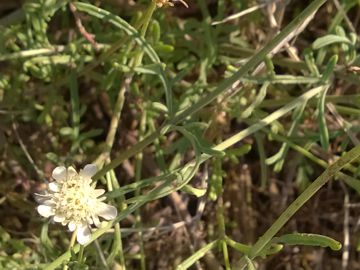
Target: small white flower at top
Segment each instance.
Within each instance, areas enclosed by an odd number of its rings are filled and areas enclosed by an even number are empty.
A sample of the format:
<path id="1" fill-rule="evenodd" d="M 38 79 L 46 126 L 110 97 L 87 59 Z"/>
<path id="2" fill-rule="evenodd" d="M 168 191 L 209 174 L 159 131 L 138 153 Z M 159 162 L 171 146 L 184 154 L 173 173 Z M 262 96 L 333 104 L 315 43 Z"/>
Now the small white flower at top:
<path id="1" fill-rule="evenodd" d="M 77 242 L 83 245 L 87 243 L 91 238 L 90 226 L 93 224 L 99 228 L 100 224 L 99 216 L 109 221 L 113 219 L 117 216 L 117 209 L 113 206 L 104 203 L 105 197 L 99 197 L 104 194 L 105 190 L 101 189 L 96 189 L 91 184 L 92 180 L 91 178 L 97 171 L 96 165 L 88 164 L 78 174 L 73 167 L 66 168 L 62 166 L 53 169 L 52 176 L 56 181 L 49 183 L 48 187 L 49 191 L 46 195 L 42 195 L 39 199 L 41 204 L 37 208 L 38 213 L 44 217 L 52 217 L 53 222 L 58 222 L 65 226 L 67 225 L 70 231 L 76 231 Z"/>

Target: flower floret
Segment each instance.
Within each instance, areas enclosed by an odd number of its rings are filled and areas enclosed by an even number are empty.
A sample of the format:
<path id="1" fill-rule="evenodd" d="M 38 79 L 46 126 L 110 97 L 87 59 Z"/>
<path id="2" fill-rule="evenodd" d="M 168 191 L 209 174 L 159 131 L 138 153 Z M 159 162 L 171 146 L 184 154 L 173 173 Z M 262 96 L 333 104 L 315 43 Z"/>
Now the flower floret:
<path id="1" fill-rule="evenodd" d="M 117 214 L 117 209 L 113 206 L 104 203 L 105 197 L 101 197 L 106 191 L 102 189 L 97 189 L 91 185 L 92 180 L 91 178 L 97 171 L 96 165 L 88 164 L 78 174 L 73 167 L 66 168 L 62 166 L 55 168 L 52 173 L 52 178 L 56 180 L 48 185 L 49 193 L 41 197 L 41 203 L 37 208 L 38 213 L 44 217 L 51 217 L 54 222 L 58 222 L 65 226 L 67 225 L 70 231 L 76 231 L 77 237 L 77 241 L 81 244 L 86 244 L 91 238 L 90 225 L 100 226 L 99 216 L 106 220 L 111 220 L 115 218 Z"/>

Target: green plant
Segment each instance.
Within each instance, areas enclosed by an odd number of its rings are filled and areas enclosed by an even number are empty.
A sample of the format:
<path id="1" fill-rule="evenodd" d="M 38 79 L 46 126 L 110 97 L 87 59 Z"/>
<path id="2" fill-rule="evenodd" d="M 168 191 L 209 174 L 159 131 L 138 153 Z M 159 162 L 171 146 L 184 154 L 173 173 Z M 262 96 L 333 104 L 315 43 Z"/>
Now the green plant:
<path id="1" fill-rule="evenodd" d="M 228 8 L 245 9 L 247 1 L 218 1 L 216 7 L 208 6 L 205 0 L 198 0 L 196 13 L 203 19 L 171 17 L 163 7 L 172 5 L 169 1 L 139 1 L 135 6 L 123 4 L 124 12 L 112 2 L 94 3 L 73 1 L 34 0 L 0 19 L 0 60 L 7 64 L 0 78 L 0 111 L 6 116 L 0 122 L 0 141 L 3 128 L 8 148 L 2 152 L 6 160 L 14 159 L 36 180 L 34 186 L 39 190 L 49 164 L 69 166 L 93 161 L 100 169 L 92 178 L 94 183 L 107 188 L 106 200 L 117 206 L 118 216 L 93 232 L 91 240 L 84 245 L 74 244 L 75 238 L 70 239 L 70 246 L 62 255 L 58 254 L 68 244 L 67 233 L 55 228 L 52 232 L 45 223 L 31 256 L 20 261 L 15 255 L 28 248 L 21 240 L 11 239 L 0 262 L 0 266 L 27 269 L 29 264 L 50 270 L 61 266 L 65 269 L 109 269 L 117 264 L 123 269 L 146 269 L 151 255 L 147 257 L 146 216 L 141 210 L 167 198 L 173 201 L 176 193 L 213 204 L 215 215 L 210 217 L 209 228 L 200 246 L 191 246 L 191 254 L 176 256 L 167 266 L 185 270 L 195 264 L 200 270 L 202 259 L 211 254 L 227 269 L 255 269 L 260 257 L 265 259 L 282 252 L 284 245 L 306 245 L 341 249 L 341 243 L 329 237 L 312 232 L 277 235 L 292 217 L 331 179 L 336 179 L 346 191 L 348 186 L 359 193 L 359 171 L 356 167 L 360 153 L 357 136 L 360 131 L 356 126 L 359 110 L 359 93 L 351 87 L 360 85 L 360 80 L 354 72 L 358 66 L 358 38 L 346 13 L 359 3 L 345 0 L 337 7 L 341 12 L 326 21 L 329 26 L 327 33 L 316 38 L 311 33 L 298 52 L 291 41 L 303 32 L 317 14 L 323 5 L 332 5 L 325 0 L 315 0 L 305 7 L 301 3 L 294 4 L 294 18 L 285 20 L 286 26 L 279 31 L 269 32 L 268 42 L 262 42 L 261 49 L 253 49 L 253 33 L 224 23 L 238 18 L 247 12 L 223 19 Z M 291 162 L 295 187 L 301 192 L 288 207 L 281 210 L 276 221 L 263 222 L 271 227 L 260 237 L 241 243 L 229 232 L 230 228 L 240 226 L 229 213 L 227 191 L 233 183 L 239 164 L 249 164 L 254 154 L 259 168 L 259 183 L 251 183 L 249 190 L 240 191 L 245 205 L 252 205 L 254 188 L 265 194 L 273 184 L 271 178 L 285 176 Z M 249 11 L 249 26 L 259 30 L 265 22 L 261 7 L 270 21 L 282 20 L 271 9 L 272 5 L 280 12 L 286 5 L 264 3 Z M 183 230 L 188 233 L 190 222 L 185 209 L 174 203 L 177 216 L 186 220 Z M 12 208 L 19 204 L 16 191 L 3 196 Z M 127 244 L 135 244 L 139 248 L 135 255 L 128 251 Z M 9 234 L 3 230 L 0 246 L 10 239 Z M 25 138 L 26 127 L 38 136 Z M 0 176 L 11 180 L 12 174 L 5 170 Z M 8 180 L 0 192 L 5 194 L 11 184 Z M 125 238 L 129 229 L 135 234 L 131 241 Z M 132 228 L 122 228 L 128 219 L 132 220 Z M 30 191 L 21 194 L 27 202 Z M 214 8 L 217 22 L 212 25 Z M 341 94 L 331 94 L 336 87 Z M 171 12 L 178 12 L 176 4 Z M 260 196 L 255 203 L 262 204 Z M 39 221 L 30 221 L 39 227 Z M 9 245 L 16 246 L 14 253 Z"/>

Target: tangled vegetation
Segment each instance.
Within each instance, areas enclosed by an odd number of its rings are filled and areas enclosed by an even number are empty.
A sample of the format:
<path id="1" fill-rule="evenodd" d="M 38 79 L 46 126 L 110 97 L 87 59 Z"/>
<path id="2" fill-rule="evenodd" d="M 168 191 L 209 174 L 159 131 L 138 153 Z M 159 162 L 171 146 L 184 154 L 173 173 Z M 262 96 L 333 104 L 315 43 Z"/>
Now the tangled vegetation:
<path id="1" fill-rule="evenodd" d="M 160 269 L 343 269 L 359 269 L 359 245 L 360 147 L 360 67 L 359 46 L 360 4 L 359 0 L 320 0 L 306 1 L 270 0 L 188 0 L 92 0 L 14 0 L 0 2 L 0 225 L 0 269 Z"/>

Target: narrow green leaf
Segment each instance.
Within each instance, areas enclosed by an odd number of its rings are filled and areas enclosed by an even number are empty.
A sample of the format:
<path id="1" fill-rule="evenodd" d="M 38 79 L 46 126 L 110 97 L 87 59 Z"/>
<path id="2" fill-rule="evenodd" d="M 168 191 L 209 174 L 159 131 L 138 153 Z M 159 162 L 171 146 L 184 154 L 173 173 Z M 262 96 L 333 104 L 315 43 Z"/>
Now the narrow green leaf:
<path id="1" fill-rule="evenodd" d="M 260 183 L 261 183 L 260 187 L 263 189 L 265 189 L 268 181 L 268 170 L 266 162 L 266 154 L 264 144 L 264 136 L 259 132 L 257 132 L 253 135 L 255 135 L 256 144 L 257 146 L 257 150 L 259 155 L 260 161 L 260 171 L 261 169 L 260 176 Z"/>
<path id="2" fill-rule="evenodd" d="M 277 172 L 281 171 L 282 168 L 285 161 L 288 150 L 290 146 L 289 146 L 287 142 L 284 142 L 281 147 L 279 151 L 275 154 L 267 159 L 266 162 L 269 165 L 276 163 L 274 167 L 274 171 Z M 302 118 L 303 113 L 308 102 L 304 102 L 303 104 L 295 109 L 292 115 L 293 122 L 292 122 L 291 126 L 287 135 L 289 138 L 294 135 L 300 122 Z"/>
<path id="3" fill-rule="evenodd" d="M 54 248 L 54 246 L 50 239 L 48 235 L 48 228 L 49 222 L 48 224 L 47 222 L 43 224 L 41 229 L 40 238 L 41 244 L 46 248 L 49 253 L 53 254 L 55 253 Z"/>
<path id="4" fill-rule="evenodd" d="M 249 245 L 244 244 L 240 243 L 237 242 L 225 235 L 225 240 L 227 244 L 228 245 L 236 250 L 241 253 L 245 254 L 245 255 L 249 254 L 251 250 L 251 246 Z"/>
<path id="5" fill-rule="evenodd" d="M 326 152 L 329 148 L 329 134 L 326 122 L 325 106 L 326 96 L 327 92 L 329 88 L 329 85 L 325 85 L 322 91 L 318 100 L 318 114 L 317 121 L 318 119 L 319 129 L 320 141 L 323 148 Z"/>
<path id="6" fill-rule="evenodd" d="M 233 155 L 238 156 L 242 156 L 250 152 L 252 148 L 251 144 L 245 144 L 245 145 L 238 147 L 232 148 L 225 151 L 226 155 L 228 156 Z"/>
<path id="7" fill-rule="evenodd" d="M 160 40 L 161 32 L 161 28 L 159 22 L 155 20 L 153 20 L 150 25 L 150 38 L 152 39 L 152 43 L 155 44 L 159 42 Z"/>
<path id="8" fill-rule="evenodd" d="M 190 185 L 186 185 L 180 190 L 191 195 L 193 195 L 199 198 L 200 197 L 204 196 L 205 195 L 207 190 L 205 189 L 201 189 L 195 188 Z"/>
<path id="9" fill-rule="evenodd" d="M 173 129 L 177 130 L 179 131 L 191 141 L 193 145 L 195 150 L 208 155 L 218 157 L 222 157 L 226 154 L 222 151 L 217 150 L 207 145 L 207 144 L 204 140 L 195 133 L 193 133 L 186 128 L 184 127 L 174 127 Z M 189 125 L 185 126 L 189 128 Z"/>
<path id="10" fill-rule="evenodd" d="M 340 250 L 342 246 L 341 243 L 327 236 L 317 234 L 299 233 L 295 233 L 293 234 L 287 234 L 274 239 L 276 240 L 274 241 L 290 245 L 300 245 L 313 246 L 328 247 L 335 251 Z"/>
<path id="11" fill-rule="evenodd" d="M 333 74 L 335 67 L 336 64 L 338 60 L 338 55 L 333 55 L 328 62 L 326 66 L 326 68 L 323 73 L 321 78 L 321 82 L 326 83 L 329 79 L 332 74 Z"/>
<path id="12" fill-rule="evenodd" d="M 266 97 L 267 89 L 270 84 L 269 82 L 265 82 L 260 89 L 258 94 L 250 106 L 241 114 L 241 118 L 246 118 L 250 117 L 253 112 L 261 103 L 265 98 Z"/>
<path id="13" fill-rule="evenodd" d="M 351 41 L 348 38 L 332 34 L 330 34 L 316 39 L 312 46 L 313 49 L 317 50 L 330 45 L 337 43 L 345 43 L 351 45 L 352 45 Z"/>
<path id="14" fill-rule="evenodd" d="M 76 70 L 72 70 L 70 76 L 70 80 L 69 85 L 71 101 L 72 113 L 73 134 L 75 140 L 79 135 L 80 129 L 80 114 L 79 95 L 78 88 L 77 75 L 75 71 Z"/>
<path id="15" fill-rule="evenodd" d="M 209 178 L 208 183 L 208 187 L 209 191 L 208 194 L 208 198 L 213 201 L 217 200 L 219 195 L 221 195 L 223 191 L 223 177 L 226 175 L 222 168 L 222 160 L 218 158 L 215 158 L 213 162 L 212 169 L 212 173 Z"/>
<path id="16" fill-rule="evenodd" d="M 255 266 L 252 261 L 253 260 L 250 260 L 246 255 L 245 257 L 247 264 L 247 270 L 256 270 Z"/>
<path id="17" fill-rule="evenodd" d="M 168 108 L 164 105 L 162 103 L 156 102 L 152 102 L 151 105 L 151 107 L 155 110 L 165 114 L 169 113 L 168 112 Z"/>
<path id="18" fill-rule="evenodd" d="M 360 180 L 357 179 L 345 174 L 344 173 L 342 178 L 346 184 L 352 188 L 360 195 Z"/>
<path id="19" fill-rule="evenodd" d="M 179 270 L 185 270 L 187 269 L 200 259 L 209 251 L 214 248 L 218 245 L 219 240 L 216 240 L 206 245 L 200 249 L 191 256 L 184 261 L 179 265 L 178 265 L 176 269 Z"/>
<path id="20" fill-rule="evenodd" d="M 306 65 L 308 68 L 311 74 L 316 77 L 319 77 L 320 75 L 318 68 L 317 68 L 313 52 L 312 50 L 308 48 L 309 49 L 305 49 L 304 53 L 304 57 Z"/>

